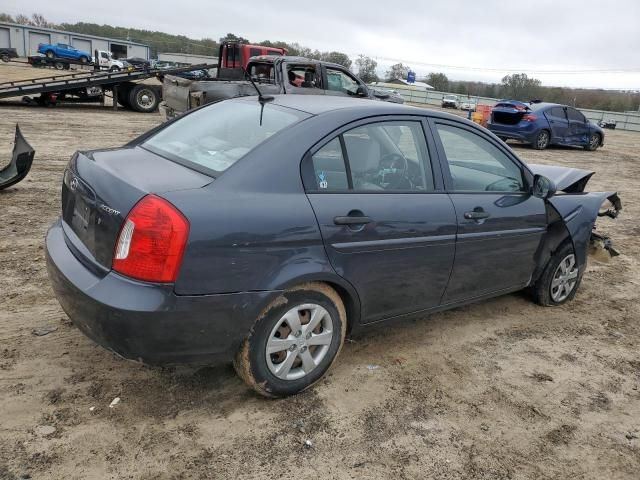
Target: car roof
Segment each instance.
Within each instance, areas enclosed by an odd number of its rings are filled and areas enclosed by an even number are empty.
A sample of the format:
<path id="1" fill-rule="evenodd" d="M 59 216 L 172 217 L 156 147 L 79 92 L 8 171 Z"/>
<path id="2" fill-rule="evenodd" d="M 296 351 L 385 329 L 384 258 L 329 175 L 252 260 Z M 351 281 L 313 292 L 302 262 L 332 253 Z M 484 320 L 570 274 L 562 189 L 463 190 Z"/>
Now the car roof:
<path id="1" fill-rule="evenodd" d="M 533 111 L 538 110 L 542 110 L 547 108 L 561 106 L 559 107 L 564 107 L 565 105 L 554 103 L 544 102 L 541 102 L 537 103 L 529 104 L 529 106 Z"/>
<path id="2" fill-rule="evenodd" d="M 251 57 L 250 61 L 254 62 L 267 61 L 267 62 L 284 61 L 288 63 L 292 63 L 315 64 L 319 63 L 325 66 L 338 67 L 342 69 L 346 68 L 342 65 L 330 62 L 312 59 L 305 57 L 300 56 L 282 55 L 256 55 L 258 56 Z"/>
<path id="3" fill-rule="evenodd" d="M 459 116 L 423 108 L 370 99 L 353 98 L 341 96 L 327 95 L 303 95 L 282 94 L 273 96 L 274 100 L 270 103 L 283 107 L 298 110 L 315 116 L 339 110 L 350 110 L 363 116 L 386 115 L 424 115 L 428 113 L 431 116 L 467 121 Z M 258 102 L 258 96 L 247 96 L 233 98 L 229 101 Z"/>

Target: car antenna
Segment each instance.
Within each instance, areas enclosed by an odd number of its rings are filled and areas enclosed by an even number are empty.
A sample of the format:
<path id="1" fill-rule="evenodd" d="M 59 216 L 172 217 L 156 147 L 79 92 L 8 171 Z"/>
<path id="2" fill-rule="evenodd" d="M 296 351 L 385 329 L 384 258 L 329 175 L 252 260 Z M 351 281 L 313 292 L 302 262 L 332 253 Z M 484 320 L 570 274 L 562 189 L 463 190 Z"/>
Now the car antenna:
<path id="1" fill-rule="evenodd" d="M 257 92 L 259 101 L 261 105 L 260 120 L 260 126 L 262 126 L 263 113 L 265 104 L 274 100 L 274 96 L 264 96 L 257 86 L 253 80 L 251 76 L 245 68 L 242 68 L 244 74 L 248 79 Z"/>

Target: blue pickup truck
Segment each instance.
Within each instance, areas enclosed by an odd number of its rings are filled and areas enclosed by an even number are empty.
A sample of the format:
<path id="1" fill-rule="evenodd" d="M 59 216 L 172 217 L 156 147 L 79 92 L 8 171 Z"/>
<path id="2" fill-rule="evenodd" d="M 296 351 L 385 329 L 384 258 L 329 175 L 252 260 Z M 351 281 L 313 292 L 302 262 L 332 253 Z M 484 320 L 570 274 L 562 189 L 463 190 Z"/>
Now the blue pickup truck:
<path id="1" fill-rule="evenodd" d="M 42 54 L 49 58 L 49 59 L 58 58 L 73 60 L 83 63 L 88 63 L 92 57 L 90 53 L 76 49 L 75 47 L 65 44 L 57 43 L 59 44 L 48 44 L 42 43 L 38 45 L 38 53 Z"/>

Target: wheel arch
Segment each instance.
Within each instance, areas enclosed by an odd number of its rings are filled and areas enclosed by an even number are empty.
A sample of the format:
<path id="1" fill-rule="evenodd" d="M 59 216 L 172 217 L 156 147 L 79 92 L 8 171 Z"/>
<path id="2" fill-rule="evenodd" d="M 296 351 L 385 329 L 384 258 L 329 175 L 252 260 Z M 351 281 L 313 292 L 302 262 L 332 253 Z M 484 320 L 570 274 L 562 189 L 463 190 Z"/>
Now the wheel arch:
<path id="1" fill-rule="evenodd" d="M 299 285 L 312 282 L 316 282 L 326 284 L 338 293 L 344 305 L 347 316 L 347 333 L 351 332 L 360 322 L 361 308 L 360 299 L 354 287 L 344 279 L 336 274 L 332 274 L 325 272 L 320 273 L 308 274 L 294 278 L 288 281 L 279 288 L 280 291 L 294 288 Z"/>
<path id="2" fill-rule="evenodd" d="M 536 267 L 531 279 L 531 284 L 533 284 L 539 279 L 548 263 L 556 252 L 564 246 L 564 244 L 569 243 L 575 248 L 571 234 L 564 220 L 552 205 L 546 203 L 547 215 L 549 219 L 549 224 L 546 232 L 536 254 Z"/>

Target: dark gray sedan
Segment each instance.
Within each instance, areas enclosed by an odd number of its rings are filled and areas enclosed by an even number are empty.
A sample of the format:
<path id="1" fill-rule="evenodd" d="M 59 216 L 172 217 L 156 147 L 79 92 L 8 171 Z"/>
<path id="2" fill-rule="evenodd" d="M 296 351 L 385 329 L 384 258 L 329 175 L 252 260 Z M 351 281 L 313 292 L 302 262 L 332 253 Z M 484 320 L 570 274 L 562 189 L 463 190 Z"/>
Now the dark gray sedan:
<path id="1" fill-rule="evenodd" d="M 210 104 L 151 131 L 120 149 L 76 152 L 65 171 L 62 189 L 62 217 L 48 230 L 46 245 L 49 273 L 57 298 L 73 322 L 91 339 L 126 358 L 152 364 L 204 363 L 235 358 L 236 371 L 251 386 L 263 395 L 282 396 L 299 392 L 320 379 L 336 359 L 347 332 L 382 321 L 426 314 L 527 288 L 539 305 L 558 305 L 573 299 L 584 271 L 589 247 L 614 251 L 608 239 L 592 231 L 598 215 L 616 216 L 621 207 L 616 193 L 583 193 L 592 171 L 524 164 L 511 149 L 486 130 L 457 116 L 387 103 L 326 96 L 284 95 L 271 98 L 246 97 Z"/>

